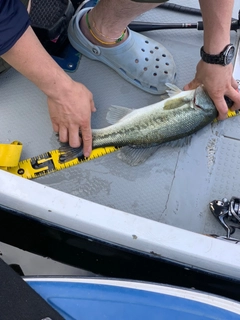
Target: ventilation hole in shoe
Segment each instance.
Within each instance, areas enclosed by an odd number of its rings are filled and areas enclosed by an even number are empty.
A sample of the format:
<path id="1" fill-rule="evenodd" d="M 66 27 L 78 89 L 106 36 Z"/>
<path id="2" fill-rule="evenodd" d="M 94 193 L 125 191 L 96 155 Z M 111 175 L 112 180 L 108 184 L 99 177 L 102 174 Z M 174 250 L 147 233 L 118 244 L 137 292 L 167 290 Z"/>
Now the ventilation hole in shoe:
<path id="1" fill-rule="evenodd" d="M 166 54 L 162 54 L 162 57 L 166 57 Z"/>
<path id="2" fill-rule="evenodd" d="M 120 68 L 119 68 L 125 75 L 126 73 L 126 71 L 124 69 Z"/>
<path id="3" fill-rule="evenodd" d="M 150 86 L 150 90 L 151 89 L 157 92 L 158 92 L 158 89 L 156 87 L 152 86 Z"/>
<path id="4" fill-rule="evenodd" d="M 165 65 L 169 66 L 169 63 L 165 63 Z"/>
<path id="5" fill-rule="evenodd" d="M 139 60 L 137 59 L 135 59 L 135 63 L 139 63 Z"/>
<path id="6" fill-rule="evenodd" d="M 139 80 L 135 79 L 133 80 L 140 85 L 141 85 L 141 82 Z"/>
<path id="7" fill-rule="evenodd" d="M 144 52 L 145 52 L 145 49 L 142 48 L 141 51 Z"/>
<path id="8" fill-rule="evenodd" d="M 153 54 L 153 50 L 150 50 L 150 53 Z"/>
<path id="9" fill-rule="evenodd" d="M 145 61 L 149 61 L 149 59 L 147 58 L 145 58 Z"/>
<path id="10" fill-rule="evenodd" d="M 156 58 L 156 61 L 160 61 L 160 59 L 158 58 Z"/>
<path id="11" fill-rule="evenodd" d="M 165 74 L 168 74 L 168 71 L 164 71 Z"/>
<path id="12" fill-rule="evenodd" d="M 144 71 L 148 71 L 146 70 L 149 68 L 145 67 L 143 69 Z"/>
<path id="13" fill-rule="evenodd" d="M 148 44 L 150 42 L 146 40 L 145 43 Z"/>
<path id="14" fill-rule="evenodd" d="M 156 46 L 155 49 L 158 50 L 160 48 Z"/>
<path id="15" fill-rule="evenodd" d="M 157 65 L 154 67 L 158 69 L 160 67 Z"/>
<path id="16" fill-rule="evenodd" d="M 153 76 L 157 76 L 157 73 L 153 73 Z"/>

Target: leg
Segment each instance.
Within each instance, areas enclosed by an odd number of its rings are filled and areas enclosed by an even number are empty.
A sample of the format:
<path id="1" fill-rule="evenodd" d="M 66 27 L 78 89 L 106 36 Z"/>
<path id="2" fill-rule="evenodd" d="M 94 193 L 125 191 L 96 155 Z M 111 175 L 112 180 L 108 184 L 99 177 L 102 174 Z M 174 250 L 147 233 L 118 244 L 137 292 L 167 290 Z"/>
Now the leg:
<path id="1" fill-rule="evenodd" d="M 130 30 L 127 26 L 134 19 L 142 13 L 153 8 L 158 4 L 141 4 L 127 0 L 100 0 L 96 5 L 96 1 L 88 1 L 96 7 L 91 7 L 85 3 L 85 8 L 80 7 L 70 22 L 68 30 L 68 36 L 70 41 L 74 48 L 87 57 L 93 60 L 97 60 L 109 66 L 130 83 L 147 92 L 158 95 L 165 93 L 166 88 L 165 83 L 170 82 L 174 82 L 176 73 L 176 67 L 172 56 L 166 48 L 156 41 Z"/>
<path id="2" fill-rule="evenodd" d="M 126 28 L 128 24 L 141 14 L 157 6 L 159 4 L 141 4 L 134 2 L 130 0 L 101 0 L 89 13 L 89 22 L 94 31 L 101 40 L 108 42 L 110 42 L 109 38 L 110 39 L 118 38 L 121 34 L 122 31 Z M 91 34 L 86 24 L 85 14 L 80 23 L 80 27 L 86 37 L 92 42 L 96 44 L 100 44 Z M 125 40 L 127 36 L 126 33 Z"/>

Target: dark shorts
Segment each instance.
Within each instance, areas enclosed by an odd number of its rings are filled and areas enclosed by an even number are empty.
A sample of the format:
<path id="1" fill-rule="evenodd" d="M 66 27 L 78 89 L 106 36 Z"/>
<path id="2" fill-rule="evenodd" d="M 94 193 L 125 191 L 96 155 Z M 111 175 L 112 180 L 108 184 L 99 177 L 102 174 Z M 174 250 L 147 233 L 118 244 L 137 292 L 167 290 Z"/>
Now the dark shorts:
<path id="1" fill-rule="evenodd" d="M 0 59 L 0 73 L 4 72 L 5 71 L 6 71 L 11 68 L 11 66 L 1 58 Z M 27 8 L 29 1 L 30 0 L 21 0 L 21 1 L 24 5 Z M 28 26 L 25 21 L 25 27 L 22 28 L 25 28 Z M 26 31 L 24 29 L 22 30 Z M 9 0 L 5 0 L 7 1 Z"/>

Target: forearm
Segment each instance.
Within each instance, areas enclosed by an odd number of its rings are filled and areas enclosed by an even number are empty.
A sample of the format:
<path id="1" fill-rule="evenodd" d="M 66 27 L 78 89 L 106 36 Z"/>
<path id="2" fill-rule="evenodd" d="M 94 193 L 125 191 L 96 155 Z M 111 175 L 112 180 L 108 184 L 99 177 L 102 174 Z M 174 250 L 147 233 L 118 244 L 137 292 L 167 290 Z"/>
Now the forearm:
<path id="1" fill-rule="evenodd" d="M 71 82 L 71 78 L 62 70 L 45 50 L 40 43 L 38 39 L 30 26 L 25 32 L 22 37 L 18 40 L 12 48 L 2 55 L 2 58 L 6 61 L 22 74 L 30 80 L 36 85 L 49 97 L 56 99 L 62 92 Z"/>
<path id="2" fill-rule="evenodd" d="M 217 54 L 221 52 L 226 45 L 230 43 L 230 29 L 234 0 L 199 0 L 201 8 L 203 18 L 204 28 L 204 49 L 207 53 L 212 54 Z"/>

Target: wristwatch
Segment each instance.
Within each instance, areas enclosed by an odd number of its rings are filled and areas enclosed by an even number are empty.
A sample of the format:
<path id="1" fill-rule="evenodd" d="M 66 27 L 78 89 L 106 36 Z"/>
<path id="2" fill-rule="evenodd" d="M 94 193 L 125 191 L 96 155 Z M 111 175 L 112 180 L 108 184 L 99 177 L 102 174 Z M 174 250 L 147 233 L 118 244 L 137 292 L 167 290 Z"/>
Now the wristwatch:
<path id="1" fill-rule="evenodd" d="M 224 66 L 230 64 L 234 56 L 235 50 L 235 48 L 233 44 L 230 44 L 226 46 L 219 54 L 215 55 L 208 54 L 205 52 L 203 47 L 201 47 L 200 54 L 201 57 L 204 62 L 211 64 L 216 64 Z"/>

